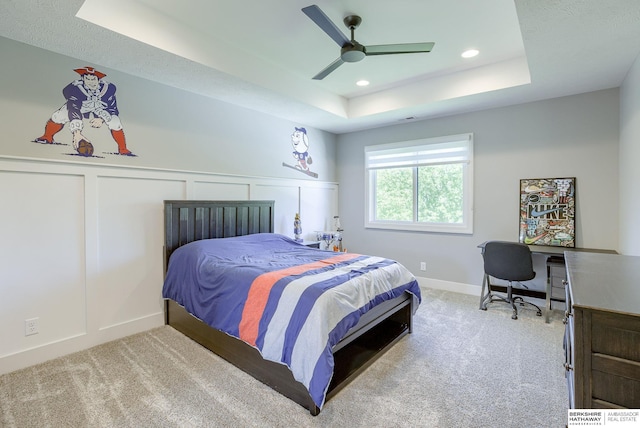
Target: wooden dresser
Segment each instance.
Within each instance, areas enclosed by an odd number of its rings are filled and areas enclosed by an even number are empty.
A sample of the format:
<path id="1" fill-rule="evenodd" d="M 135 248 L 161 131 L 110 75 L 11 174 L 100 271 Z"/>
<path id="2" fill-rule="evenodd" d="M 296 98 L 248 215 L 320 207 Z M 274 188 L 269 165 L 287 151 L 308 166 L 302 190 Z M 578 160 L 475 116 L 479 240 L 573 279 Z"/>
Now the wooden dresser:
<path id="1" fill-rule="evenodd" d="M 571 408 L 640 408 L 640 257 L 574 252 L 565 252 L 567 275 L 566 298 L 565 367 Z"/>

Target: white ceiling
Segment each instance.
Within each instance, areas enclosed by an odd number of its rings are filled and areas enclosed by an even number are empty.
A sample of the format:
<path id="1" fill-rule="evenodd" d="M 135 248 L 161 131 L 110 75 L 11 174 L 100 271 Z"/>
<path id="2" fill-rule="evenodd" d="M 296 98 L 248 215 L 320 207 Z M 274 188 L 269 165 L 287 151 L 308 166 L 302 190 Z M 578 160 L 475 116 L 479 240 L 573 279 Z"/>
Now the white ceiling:
<path id="1" fill-rule="evenodd" d="M 341 133 L 398 123 L 585 92 L 619 86 L 640 51 L 640 0 L 348 0 L 342 1 L 314 0 L 345 34 L 350 34 L 341 21 L 345 15 L 358 14 L 363 20 L 354 37 L 364 45 L 423 42 L 436 42 L 432 53 L 368 57 L 357 63 L 345 63 L 321 82 L 310 79 L 339 56 L 339 46 L 300 10 L 313 0 L 0 0 L 0 35 L 86 61 L 87 65 L 104 66 L 335 133 Z M 471 60 L 459 56 L 467 48 L 478 48 L 481 54 Z M 354 85 L 357 79 L 368 79 L 372 84 L 364 89 Z"/>

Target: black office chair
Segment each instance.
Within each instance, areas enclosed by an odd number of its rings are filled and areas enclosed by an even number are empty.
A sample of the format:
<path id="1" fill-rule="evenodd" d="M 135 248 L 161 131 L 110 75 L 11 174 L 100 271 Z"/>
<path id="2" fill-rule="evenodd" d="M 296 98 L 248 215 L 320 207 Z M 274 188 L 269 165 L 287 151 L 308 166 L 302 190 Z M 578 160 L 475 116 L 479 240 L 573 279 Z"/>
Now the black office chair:
<path id="1" fill-rule="evenodd" d="M 512 319 L 517 319 L 518 313 L 516 303 L 522 306 L 528 305 L 536 308 L 538 317 L 542 315 L 541 309 L 536 305 L 526 301 L 521 297 L 513 297 L 512 283 L 534 279 L 536 274 L 533 268 L 531 252 L 527 245 L 519 243 L 499 241 L 490 241 L 485 244 L 482 254 L 484 261 L 484 277 L 482 287 L 480 305 L 480 310 L 487 310 L 487 304 L 497 301 L 501 301 L 511 304 L 513 311 Z M 506 297 L 495 294 L 491 288 L 496 286 L 490 283 L 491 277 L 503 280 L 508 281 L 506 288 Z M 485 295 L 485 287 L 488 289 Z"/>

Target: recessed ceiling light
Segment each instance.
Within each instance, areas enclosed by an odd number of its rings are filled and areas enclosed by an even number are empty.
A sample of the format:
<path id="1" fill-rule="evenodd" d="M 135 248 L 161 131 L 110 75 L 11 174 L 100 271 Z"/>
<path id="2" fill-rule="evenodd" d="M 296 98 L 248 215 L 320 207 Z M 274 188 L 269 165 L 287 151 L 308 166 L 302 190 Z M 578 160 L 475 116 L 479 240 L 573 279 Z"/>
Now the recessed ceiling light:
<path id="1" fill-rule="evenodd" d="M 462 57 L 465 58 L 471 58 L 477 56 L 479 53 L 479 51 L 475 49 L 469 49 L 461 54 Z"/>
<path id="2" fill-rule="evenodd" d="M 356 85 L 361 86 L 367 86 L 371 83 L 369 81 L 365 80 L 360 80 L 356 82 Z"/>

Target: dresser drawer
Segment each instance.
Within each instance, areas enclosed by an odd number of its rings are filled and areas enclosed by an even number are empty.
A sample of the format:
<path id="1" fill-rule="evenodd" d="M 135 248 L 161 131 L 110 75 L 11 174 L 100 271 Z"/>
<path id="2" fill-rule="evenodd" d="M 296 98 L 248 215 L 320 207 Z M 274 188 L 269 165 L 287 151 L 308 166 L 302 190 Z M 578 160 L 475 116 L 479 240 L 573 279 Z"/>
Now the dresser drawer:
<path id="1" fill-rule="evenodd" d="M 591 317 L 592 339 L 592 343 L 591 348 L 593 353 L 600 353 L 636 362 L 640 362 L 640 318 L 621 314 L 614 314 L 606 312 L 594 312 Z"/>
<path id="2" fill-rule="evenodd" d="M 591 386 L 592 408 L 611 407 L 611 408 L 620 407 L 635 409 L 640 408 L 640 364 L 636 364 L 636 368 L 633 367 L 633 363 L 628 361 L 606 361 L 595 355 L 592 361 L 592 379 Z M 631 371 L 635 371 L 635 379 L 627 376 Z"/>
<path id="3" fill-rule="evenodd" d="M 566 273 L 566 269 L 564 263 L 548 263 L 549 269 L 548 273 L 549 275 L 549 280 L 551 284 L 551 287 L 556 288 L 560 290 L 564 290 L 564 284 L 567 277 Z M 564 299 L 564 293 L 559 297 Z"/>

